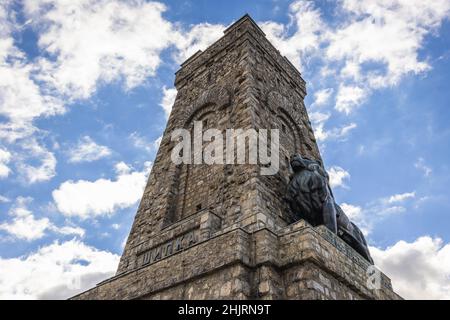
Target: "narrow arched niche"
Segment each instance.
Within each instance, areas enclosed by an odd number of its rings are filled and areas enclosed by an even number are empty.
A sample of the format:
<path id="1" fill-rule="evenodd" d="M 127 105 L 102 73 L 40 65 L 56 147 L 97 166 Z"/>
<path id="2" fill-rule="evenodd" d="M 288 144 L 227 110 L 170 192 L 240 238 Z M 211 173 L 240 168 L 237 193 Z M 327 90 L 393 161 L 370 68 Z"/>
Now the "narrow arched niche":
<path id="1" fill-rule="evenodd" d="M 192 164 L 177 164 L 175 171 L 170 191 L 172 195 L 165 217 L 163 227 L 197 213 L 217 206 L 216 204 L 221 201 L 220 185 L 223 181 L 224 169 L 219 166 L 212 166 L 205 164 Z M 225 128 L 223 128 L 223 119 L 229 117 L 230 111 L 227 107 L 231 102 L 229 91 L 225 88 L 215 86 L 205 92 L 189 107 L 184 112 L 179 123 L 182 128 L 189 130 L 191 137 L 191 149 L 193 154 L 192 136 L 193 137 L 194 124 L 197 120 L 202 123 L 203 131 L 210 128 L 216 128 L 223 131 L 225 136 Z M 208 143 L 203 142 L 203 147 Z"/>

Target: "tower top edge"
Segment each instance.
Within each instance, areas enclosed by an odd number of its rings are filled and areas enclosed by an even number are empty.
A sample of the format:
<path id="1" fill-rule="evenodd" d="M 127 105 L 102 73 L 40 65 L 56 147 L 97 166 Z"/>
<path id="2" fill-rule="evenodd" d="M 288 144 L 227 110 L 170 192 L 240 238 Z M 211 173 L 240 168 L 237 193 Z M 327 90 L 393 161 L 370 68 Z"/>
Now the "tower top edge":
<path id="1" fill-rule="evenodd" d="M 250 30 L 254 30 L 261 34 L 266 39 L 266 35 L 258 25 L 248 13 L 246 14 L 226 28 L 223 32 L 224 35 L 215 41 L 211 44 L 204 50 L 199 50 L 189 57 L 183 62 L 180 65 L 181 68 L 175 73 L 177 73 L 192 62 L 197 58 L 202 55 L 205 51 L 211 47 L 213 47 L 216 43 L 220 41 L 229 34 L 243 25 L 247 22 L 255 29 L 249 28 Z"/>
<path id="2" fill-rule="evenodd" d="M 224 30 L 223 32 L 225 35 L 233 30 L 237 28 L 242 24 L 247 21 L 255 27 L 262 35 L 266 36 L 266 35 L 263 31 L 248 13 L 247 13 L 239 19 Z"/>
<path id="3" fill-rule="evenodd" d="M 224 35 L 222 36 L 203 50 L 199 50 L 188 58 L 181 64 L 179 69 L 175 73 L 175 79 L 174 83 L 175 87 L 180 88 L 187 83 L 185 80 L 190 78 L 195 71 L 203 66 L 213 59 L 222 52 L 228 48 L 249 39 L 253 39 L 249 43 L 254 46 L 256 42 L 265 43 L 261 46 L 270 52 L 269 57 L 285 71 L 292 74 L 292 78 L 304 83 L 301 73 L 291 62 L 287 57 L 282 55 L 278 49 L 273 45 L 262 30 L 249 14 L 246 14 L 233 23 L 223 31 Z"/>

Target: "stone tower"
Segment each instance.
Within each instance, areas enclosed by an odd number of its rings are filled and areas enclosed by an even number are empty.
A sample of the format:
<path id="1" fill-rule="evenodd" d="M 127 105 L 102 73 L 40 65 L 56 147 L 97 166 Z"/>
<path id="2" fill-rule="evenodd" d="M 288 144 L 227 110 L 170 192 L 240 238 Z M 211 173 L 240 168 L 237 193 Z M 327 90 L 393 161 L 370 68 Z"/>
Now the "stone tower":
<path id="1" fill-rule="evenodd" d="M 178 93 L 162 139 L 158 153 L 115 276 L 73 298 L 83 299 L 397 299 L 389 279 L 380 272 L 380 284 L 375 290 L 370 281 L 367 261 L 334 234 L 324 227 L 313 227 L 304 221 L 294 221 L 283 197 L 290 177 L 289 156 L 297 152 L 315 159 L 321 159 L 304 103 L 306 93 L 305 82 L 297 69 L 270 44 L 263 32 L 249 16 L 245 15 L 224 32 L 224 36 L 203 52 L 199 51 L 182 64 L 176 75 L 175 83 Z M 171 152 L 176 142 L 172 141 L 171 133 L 180 127 L 192 131 L 194 121 L 202 122 L 203 128 L 216 128 L 224 132 L 227 128 L 279 129 L 279 157 L 280 169 L 276 175 L 261 175 L 258 164 L 227 164 L 223 165 L 191 164 L 175 165 L 171 159 Z"/>

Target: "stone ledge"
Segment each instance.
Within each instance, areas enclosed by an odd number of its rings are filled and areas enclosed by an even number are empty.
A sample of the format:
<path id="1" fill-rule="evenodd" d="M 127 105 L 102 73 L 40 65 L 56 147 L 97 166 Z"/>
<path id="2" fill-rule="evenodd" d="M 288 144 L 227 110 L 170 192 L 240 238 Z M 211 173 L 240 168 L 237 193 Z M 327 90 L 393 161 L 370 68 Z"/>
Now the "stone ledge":
<path id="1" fill-rule="evenodd" d="M 269 293 L 280 292 L 265 297 L 280 299 L 289 298 L 288 292 L 305 292 L 304 298 L 313 297 L 329 298 L 386 299 L 400 299 L 388 285 L 379 290 L 370 290 L 367 286 L 367 277 L 365 270 L 324 238 L 317 229 L 310 226 L 302 220 L 276 233 L 265 227 L 252 232 L 239 227 L 213 236 L 175 254 L 149 265 L 104 281 L 94 288 L 76 296 L 72 299 L 138 299 L 143 297 L 152 298 L 158 295 L 162 297 L 182 299 L 186 298 L 185 290 L 187 286 L 191 293 L 188 297 L 233 298 L 224 296 L 215 296 L 212 292 L 205 293 L 208 288 L 198 286 L 207 277 L 211 278 L 214 286 L 234 280 L 222 277 L 236 268 L 244 268 L 241 278 L 250 279 L 262 268 L 268 268 L 274 272 L 274 277 L 285 280 L 279 280 L 277 285 L 264 284 L 262 288 L 270 287 Z M 241 280 L 238 285 L 253 289 L 245 291 L 249 298 L 255 298 L 254 292 L 258 292 L 260 284 L 252 280 Z M 296 277 L 297 289 L 292 289 L 292 271 Z M 303 276 L 297 276 L 302 270 L 307 270 Z"/>
<path id="2" fill-rule="evenodd" d="M 129 249 L 131 257 L 126 266 L 126 270 L 116 274 L 118 275 L 129 272 L 140 267 L 138 258 L 144 253 L 162 246 L 166 244 L 168 245 L 176 240 L 183 241 L 179 239 L 186 235 L 195 234 L 194 242 L 202 241 L 210 238 L 211 234 L 218 230 L 221 224 L 221 218 L 210 210 L 202 210 L 180 221 L 171 224 L 161 229 L 161 233 L 152 237 L 146 241 L 138 244 Z M 185 247 L 191 245 L 181 244 L 176 244 L 180 247 L 182 245 Z M 169 251 L 173 251 L 174 244 Z M 173 253 L 167 253 L 164 255 L 170 255 Z M 165 250 L 170 249 L 167 246 Z M 177 249 L 179 252 L 180 248 Z"/>

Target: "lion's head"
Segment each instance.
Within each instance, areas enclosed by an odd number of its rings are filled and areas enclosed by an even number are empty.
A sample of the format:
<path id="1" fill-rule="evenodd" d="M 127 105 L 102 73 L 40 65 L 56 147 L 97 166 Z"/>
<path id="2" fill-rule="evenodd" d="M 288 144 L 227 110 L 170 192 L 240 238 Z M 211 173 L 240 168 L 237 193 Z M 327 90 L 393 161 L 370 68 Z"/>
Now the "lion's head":
<path id="1" fill-rule="evenodd" d="M 313 163 L 312 160 L 303 157 L 299 154 L 295 154 L 291 156 L 290 164 L 294 172 L 298 172 L 307 169 Z"/>
<path id="2" fill-rule="evenodd" d="M 306 169 L 312 171 L 317 171 L 322 172 L 322 164 L 320 160 L 310 159 L 299 154 L 295 154 L 291 156 L 290 163 L 292 168 L 294 172 L 298 172 Z"/>

